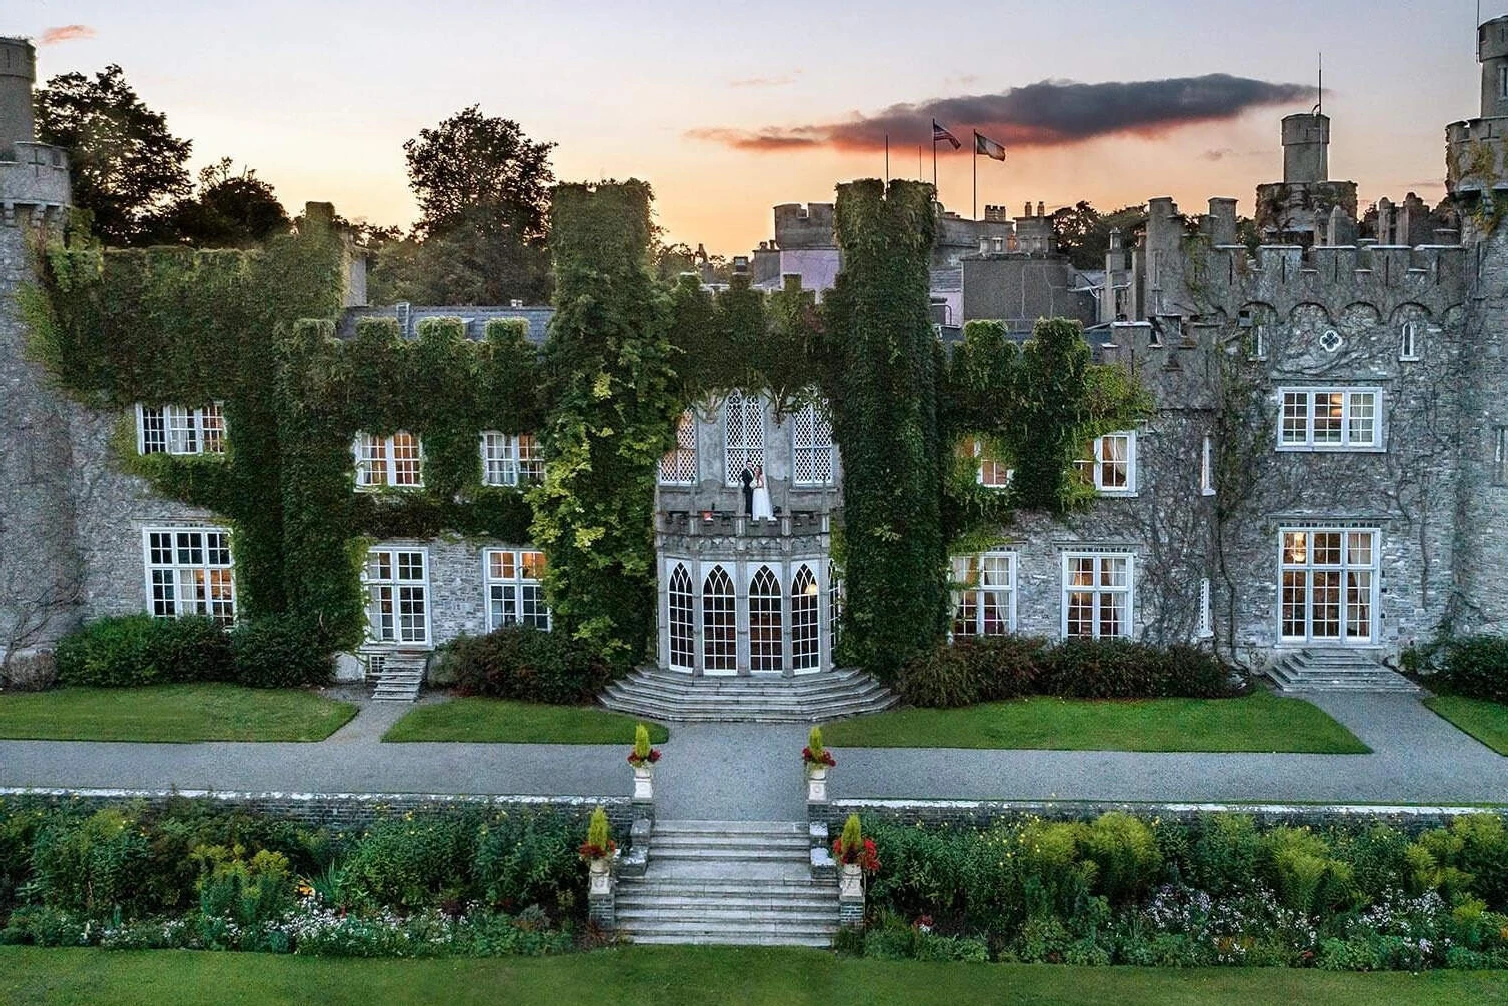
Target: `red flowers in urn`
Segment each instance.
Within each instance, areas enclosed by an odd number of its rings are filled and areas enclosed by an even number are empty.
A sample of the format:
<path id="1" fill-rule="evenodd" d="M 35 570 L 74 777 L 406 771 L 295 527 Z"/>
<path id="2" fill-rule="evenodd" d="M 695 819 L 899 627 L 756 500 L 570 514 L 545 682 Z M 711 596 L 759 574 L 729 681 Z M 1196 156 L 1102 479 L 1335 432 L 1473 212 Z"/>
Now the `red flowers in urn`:
<path id="1" fill-rule="evenodd" d="M 635 734 L 635 743 L 627 757 L 628 763 L 636 769 L 643 769 L 659 761 L 661 757 L 661 753 L 659 749 L 651 747 L 648 729 L 644 724 L 637 724 Z"/>
<path id="2" fill-rule="evenodd" d="M 809 743 L 802 751 L 802 759 L 808 772 L 835 767 L 836 762 L 831 753 L 824 747 L 820 727 L 813 726 L 809 734 Z"/>
<path id="3" fill-rule="evenodd" d="M 833 857 L 842 866 L 856 866 L 865 873 L 875 873 L 880 869 L 880 863 L 876 845 L 873 839 L 862 835 L 860 821 L 857 814 L 851 814 L 845 823 L 843 831 L 833 844 Z"/>

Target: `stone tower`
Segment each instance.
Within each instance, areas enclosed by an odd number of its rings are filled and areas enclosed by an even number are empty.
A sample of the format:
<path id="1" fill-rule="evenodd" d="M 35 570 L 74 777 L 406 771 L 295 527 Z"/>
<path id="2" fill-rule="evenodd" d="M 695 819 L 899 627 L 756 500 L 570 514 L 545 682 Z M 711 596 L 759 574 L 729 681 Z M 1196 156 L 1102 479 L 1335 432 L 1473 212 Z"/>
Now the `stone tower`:
<path id="1" fill-rule="evenodd" d="M 32 89 L 35 79 L 35 49 L 27 39 L 0 37 L 0 660 L 49 644 L 74 624 L 79 609 L 81 576 L 75 529 L 74 489 L 67 403 L 51 387 L 42 368 L 26 357 L 27 330 L 17 293 L 35 280 L 31 259 L 38 238 L 60 227 L 71 198 L 67 159 L 62 149 L 35 142 Z"/>
<path id="2" fill-rule="evenodd" d="M 1328 154 L 1331 130 L 1329 117 L 1316 111 L 1291 115 L 1282 119 L 1281 134 L 1284 156 L 1284 181 L 1259 185 L 1255 218 L 1264 243 L 1310 246 L 1328 244 L 1329 220 L 1337 207 L 1345 218 L 1355 220 L 1357 207 L 1357 185 L 1352 181 L 1330 181 Z"/>

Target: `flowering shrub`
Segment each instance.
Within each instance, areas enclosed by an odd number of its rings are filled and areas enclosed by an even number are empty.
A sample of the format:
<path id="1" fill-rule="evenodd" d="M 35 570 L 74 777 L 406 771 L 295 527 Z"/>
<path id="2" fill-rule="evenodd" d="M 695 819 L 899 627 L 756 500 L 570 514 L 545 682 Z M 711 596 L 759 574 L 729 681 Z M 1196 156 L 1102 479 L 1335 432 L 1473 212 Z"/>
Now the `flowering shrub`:
<path id="1" fill-rule="evenodd" d="M 988 828 L 903 825 L 877 818 L 861 825 L 884 864 L 867 883 L 868 906 L 881 931 L 850 942 L 849 950 L 875 956 L 924 957 L 944 950 L 922 938 L 982 939 L 994 960 L 1186 967 L 1225 965 L 1303 967 L 1351 970 L 1501 967 L 1508 959 L 1508 902 L 1499 889 L 1497 852 L 1504 822 L 1492 814 L 1470 815 L 1413 835 L 1381 823 L 1324 828 L 1261 827 L 1248 815 L 1208 814 L 1186 823 L 1113 812 L 1092 821 L 1047 821 L 1029 816 L 997 822 Z M 840 837 L 833 854 L 844 862 L 855 845 Z M 890 919 L 916 919 L 908 926 L 895 926 Z"/>
<path id="2" fill-rule="evenodd" d="M 628 762 L 635 768 L 642 768 L 657 763 L 661 757 L 660 750 L 652 747 L 647 726 L 641 723 L 636 725 L 635 732 L 635 743 L 627 758 Z"/>
<path id="3" fill-rule="evenodd" d="M 820 727 L 814 726 L 810 729 L 808 744 L 802 751 L 802 758 L 804 765 L 809 772 L 815 769 L 835 767 L 836 762 L 830 752 L 825 748 Z"/>
<path id="4" fill-rule="evenodd" d="M 836 861 L 843 865 L 858 865 L 863 872 L 872 874 L 878 871 L 880 865 L 877 847 L 873 839 L 862 835 L 860 819 L 857 814 L 851 814 L 847 820 L 843 831 L 833 844 L 833 855 Z"/>

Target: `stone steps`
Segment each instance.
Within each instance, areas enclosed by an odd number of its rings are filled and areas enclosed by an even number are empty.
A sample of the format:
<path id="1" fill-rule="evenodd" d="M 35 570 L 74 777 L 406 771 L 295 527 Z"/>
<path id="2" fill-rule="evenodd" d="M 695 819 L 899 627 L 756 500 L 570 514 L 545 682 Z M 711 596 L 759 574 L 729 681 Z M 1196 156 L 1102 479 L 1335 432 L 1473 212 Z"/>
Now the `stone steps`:
<path id="1" fill-rule="evenodd" d="M 852 670 L 836 670 L 788 678 L 768 676 L 698 678 L 657 668 L 646 668 L 609 686 L 599 699 L 608 709 L 657 721 L 715 722 L 807 723 L 879 712 L 894 706 L 898 699 L 871 677 Z"/>
<path id="2" fill-rule="evenodd" d="M 646 870 L 641 877 L 619 877 L 615 909 L 619 932 L 632 942 L 650 944 L 770 945 L 829 948 L 839 922 L 836 884 L 832 879 L 815 880 L 810 872 L 810 827 L 804 822 L 720 822 L 656 821 L 650 832 Z"/>
<path id="3" fill-rule="evenodd" d="M 416 701 L 423 683 L 426 661 L 424 656 L 383 655 L 372 660 L 374 688 L 372 694 L 373 701 L 412 702 Z"/>
<path id="4" fill-rule="evenodd" d="M 1284 693 L 1346 692 L 1418 694 L 1422 689 L 1409 680 L 1378 663 L 1374 655 L 1361 651 L 1304 649 L 1287 654 L 1266 669 L 1266 674 Z"/>

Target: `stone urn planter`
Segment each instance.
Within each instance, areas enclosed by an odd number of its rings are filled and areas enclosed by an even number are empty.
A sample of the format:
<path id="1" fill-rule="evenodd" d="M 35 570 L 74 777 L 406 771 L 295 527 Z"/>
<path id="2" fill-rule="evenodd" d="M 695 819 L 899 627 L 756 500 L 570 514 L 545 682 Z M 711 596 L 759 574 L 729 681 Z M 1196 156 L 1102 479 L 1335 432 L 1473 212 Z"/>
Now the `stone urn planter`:
<path id="1" fill-rule="evenodd" d="M 840 864 L 839 871 L 839 900 L 863 900 L 862 867 L 856 863 Z"/>
<path id="2" fill-rule="evenodd" d="M 828 800 L 826 785 L 829 768 L 824 765 L 819 766 L 809 766 L 807 772 L 807 802 L 824 802 Z"/>
<path id="3" fill-rule="evenodd" d="M 633 800 L 653 800 L 653 774 L 654 768 L 653 763 L 647 763 L 633 766 L 634 783 Z"/>
<path id="4" fill-rule="evenodd" d="M 612 857 L 601 857 L 589 860 L 589 895 L 605 895 L 610 893 L 611 885 Z"/>

